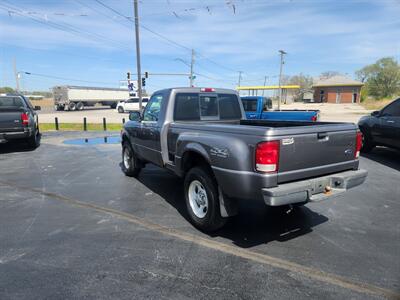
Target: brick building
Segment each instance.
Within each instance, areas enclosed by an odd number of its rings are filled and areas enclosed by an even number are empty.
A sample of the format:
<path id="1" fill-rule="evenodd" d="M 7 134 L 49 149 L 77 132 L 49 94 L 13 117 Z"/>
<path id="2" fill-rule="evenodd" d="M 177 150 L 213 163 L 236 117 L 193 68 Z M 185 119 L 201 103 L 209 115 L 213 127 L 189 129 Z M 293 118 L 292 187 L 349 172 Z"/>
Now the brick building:
<path id="1" fill-rule="evenodd" d="M 313 85 L 314 95 L 314 102 L 342 103 L 360 103 L 360 93 L 363 83 L 349 78 L 344 76 L 337 75 L 329 78 L 321 79 L 317 80 Z"/>

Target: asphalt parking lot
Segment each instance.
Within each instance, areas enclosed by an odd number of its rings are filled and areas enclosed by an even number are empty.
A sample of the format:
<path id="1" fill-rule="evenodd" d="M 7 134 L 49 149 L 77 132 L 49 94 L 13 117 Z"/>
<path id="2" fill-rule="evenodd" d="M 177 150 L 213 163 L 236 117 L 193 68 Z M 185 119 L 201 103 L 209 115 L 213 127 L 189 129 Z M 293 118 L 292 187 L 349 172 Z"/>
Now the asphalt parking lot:
<path id="1" fill-rule="evenodd" d="M 241 214 L 231 220 L 227 227 L 212 235 L 201 233 L 190 225 L 186 218 L 181 181 L 166 171 L 153 166 L 147 166 L 137 179 L 125 177 L 120 169 L 120 144 L 79 145 L 65 144 L 65 140 L 105 136 L 102 132 L 70 133 L 44 133 L 41 146 L 33 152 L 14 144 L 0 144 L 0 299 L 88 298 L 99 299 L 161 299 L 215 298 L 232 299 L 278 298 L 283 299 L 400 299 L 400 152 L 380 148 L 361 158 L 361 166 L 370 172 L 365 184 L 328 201 L 310 204 L 289 212 L 284 209 L 268 209 L 262 205 L 241 205 Z M 113 131 L 106 136 L 119 135 Z"/>

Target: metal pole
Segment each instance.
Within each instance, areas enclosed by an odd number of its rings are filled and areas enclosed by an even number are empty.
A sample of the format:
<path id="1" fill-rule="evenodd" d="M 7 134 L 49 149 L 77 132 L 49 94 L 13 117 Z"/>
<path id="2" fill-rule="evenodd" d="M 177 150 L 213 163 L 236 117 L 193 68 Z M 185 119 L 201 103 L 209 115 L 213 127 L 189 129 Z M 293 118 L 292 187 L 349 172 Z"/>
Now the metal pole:
<path id="1" fill-rule="evenodd" d="M 58 119 L 59 118 L 55 117 L 55 128 L 58 132 L 59 128 L 59 124 Z"/>
<path id="2" fill-rule="evenodd" d="M 84 131 L 87 131 L 87 119 L 85 116 L 83 119 Z"/>
<path id="3" fill-rule="evenodd" d="M 264 88 L 266 86 L 267 76 L 265 76 L 264 79 Z M 262 94 L 263 97 L 264 95 L 265 89 L 263 89 Z"/>
<path id="4" fill-rule="evenodd" d="M 190 72 L 190 87 L 193 87 L 193 72 L 194 74 L 193 70 L 195 57 L 195 53 L 193 49 L 192 48 L 191 57 Z"/>
<path id="5" fill-rule="evenodd" d="M 107 131 L 106 119 L 107 118 L 103 117 L 103 130 L 106 131 Z"/>
<path id="6" fill-rule="evenodd" d="M 134 6 L 135 26 L 136 47 L 136 52 L 137 72 L 137 81 L 138 81 L 137 85 L 138 89 L 139 105 L 139 110 L 142 111 L 142 92 L 141 71 L 140 50 L 139 29 L 139 24 L 138 5 L 138 1 L 134 0 Z"/>
<path id="7" fill-rule="evenodd" d="M 282 89 L 281 85 L 283 68 L 284 60 L 284 56 L 286 53 L 285 51 L 281 50 L 279 50 L 280 56 L 280 66 L 279 83 L 279 95 L 278 106 L 278 110 L 280 110 L 280 106 L 282 98 Z"/>
<path id="8" fill-rule="evenodd" d="M 239 88 L 241 84 L 241 78 L 242 78 L 241 74 L 244 72 L 240 71 L 238 72 L 239 74 L 238 80 L 238 84 Z"/>
<path id="9" fill-rule="evenodd" d="M 16 91 L 19 92 L 20 92 L 19 76 L 18 71 L 17 73 L 16 60 L 14 57 L 13 62 L 13 66 L 14 72 L 16 83 Z"/>

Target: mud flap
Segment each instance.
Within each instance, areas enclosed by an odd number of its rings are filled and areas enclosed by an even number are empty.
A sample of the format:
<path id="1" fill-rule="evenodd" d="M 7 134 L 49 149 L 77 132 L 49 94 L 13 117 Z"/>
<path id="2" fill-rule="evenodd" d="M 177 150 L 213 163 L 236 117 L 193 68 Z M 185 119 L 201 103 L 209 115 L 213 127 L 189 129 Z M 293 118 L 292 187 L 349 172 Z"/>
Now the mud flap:
<path id="1" fill-rule="evenodd" d="M 233 199 L 231 199 L 223 195 L 222 191 L 220 187 L 218 187 L 219 200 L 220 212 L 222 217 L 228 217 L 233 216 L 238 214 L 238 208 L 237 201 Z"/>

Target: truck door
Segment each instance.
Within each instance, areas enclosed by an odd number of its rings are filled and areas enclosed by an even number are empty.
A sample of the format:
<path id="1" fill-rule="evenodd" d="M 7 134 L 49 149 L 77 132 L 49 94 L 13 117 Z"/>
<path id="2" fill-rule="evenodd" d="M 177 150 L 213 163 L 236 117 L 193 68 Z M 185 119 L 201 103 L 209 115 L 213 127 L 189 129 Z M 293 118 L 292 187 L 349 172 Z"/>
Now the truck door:
<path id="1" fill-rule="evenodd" d="M 400 100 L 397 100 L 385 108 L 382 112 L 380 119 L 379 129 L 379 134 L 380 142 L 388 146 L 400 148 Z"/>
<path id="2" fill-rule="evenodd" d="M 163 100 L 163 94 L 154 94 L 151 98 L 145 108 L 143 115 L 143 119 L 141 123 L 141 127 L 138 133 L 137 145 L 139 146 L 139 155 L 145 159 L 162 165 L 161 150 L 160 137 L 160 133 L 161 127 L 158 121 L 162 102 Z"/>

